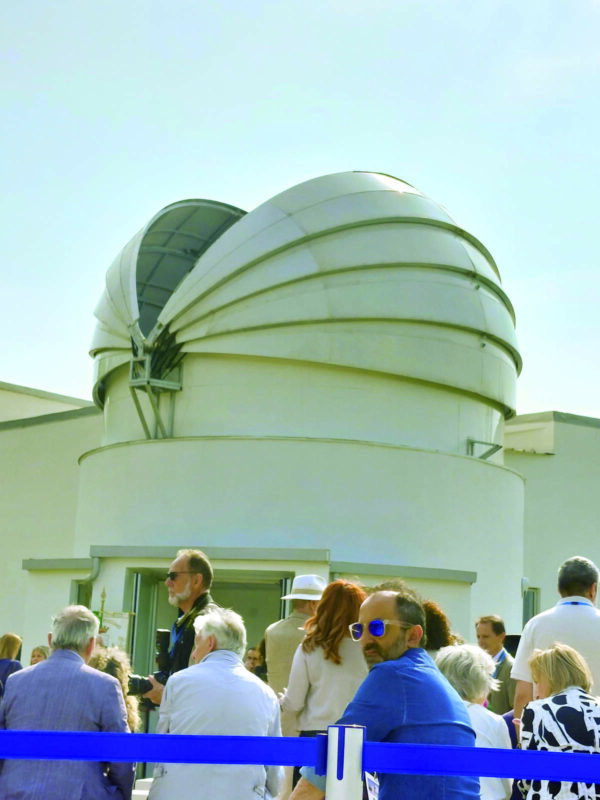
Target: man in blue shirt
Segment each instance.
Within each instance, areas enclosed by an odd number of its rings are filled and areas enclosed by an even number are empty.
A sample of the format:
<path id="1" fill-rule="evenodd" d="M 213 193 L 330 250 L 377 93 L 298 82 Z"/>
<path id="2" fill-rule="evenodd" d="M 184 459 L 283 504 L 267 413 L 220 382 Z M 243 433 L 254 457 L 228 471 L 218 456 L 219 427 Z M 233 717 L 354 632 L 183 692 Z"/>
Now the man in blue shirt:
<path id="1" fill-rule="evenodd" d="M 475 746 L 475 737 L 463 702 L 421 646 L 425 625 L 424 612 L 416 597 L 410 592 L 379 591 L 369 596 L 361 606 L 358 622 L 352 626 L 353 639 L 360 641 L 370 671 L 340 720 L 339 724 L 356 724 L 366 726 L 366 740 L 382 742 Z M 480 795 L 477 777 L 381 774 L 379 800 L 478 800 Z M 303 776 L 289 800 L 320 800 L 324 797 L 325 779 L 316 775 L 312 769 L 303 767 Z"/>

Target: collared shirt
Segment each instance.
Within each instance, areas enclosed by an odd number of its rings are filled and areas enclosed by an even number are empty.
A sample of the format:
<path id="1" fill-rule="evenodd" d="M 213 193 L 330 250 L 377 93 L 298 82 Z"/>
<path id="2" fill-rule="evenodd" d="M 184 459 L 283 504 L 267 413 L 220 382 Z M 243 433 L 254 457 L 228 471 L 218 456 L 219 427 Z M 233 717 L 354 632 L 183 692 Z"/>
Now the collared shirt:
<path id="1" fill-rule="evenodd" d="M 279 705 L 274 692 L 262 681 L 246 669 L 238 655 L 230 650 L 217 650 L 210 653 L 198 664 L 182 670 L 171 676 L 166 685 L 160 709 L 157 732 L 179 734 L 258 736 L 280 736 Z M 257 765 L 182 764 L 158 764 L 156 768 L 149 796 L 151 800 L 184 800 L 198 797 L 199 786 L 203 797 L 225 800 L 253 800 L 275 796 L 280 788 L 282 768 Z"/>
<path id="2" fill-rule="evenodd" d="M 528 662 L 535 649 L 547 649 L 557 642 L 562 642 L 576 649 L 586 660 L 592 673 L 594 682 L 591 692 L 600 691 L 600 612 L 589 599 L 581 596 L 571 596 L 560 599 L 554 607 L 535 616 L 526 625 L 522 634 L 511 673 L 511 678 L 533 683 L 532 677 Z"/>
<path id="3" fill-rule="evenodd" d="M 437 668 L 428 654 L 421 648 L 408 649 L 399 659 L 382 662 L 373 667 L 339 721 L 340 724 L 366 725 L 366 737 L 368 741 L 406 743 L 451 745 L 471 747 L 475 745 L 475 736 L 463 701 Z M 380 800 L 466 800 L 479 800 L 479 780 L 472 777 L 388 774 L 380 774 Z M 303 768 L 302 774 L 322 789 L 324 784 L 316 778 L 313 771 Z"/>

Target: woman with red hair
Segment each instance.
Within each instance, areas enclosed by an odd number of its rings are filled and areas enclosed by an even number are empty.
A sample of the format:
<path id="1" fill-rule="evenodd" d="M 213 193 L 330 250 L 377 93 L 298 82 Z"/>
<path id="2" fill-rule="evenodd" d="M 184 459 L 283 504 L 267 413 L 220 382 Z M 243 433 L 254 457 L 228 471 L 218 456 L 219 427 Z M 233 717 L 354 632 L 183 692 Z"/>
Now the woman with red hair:
<path id="1" fill-rule="evenodd" d="M 304 640 L 298 647 L 294 656 L 287 689 L 279 698 L 283 710 L 297 712 L 300 736 L 314 736 L 327 730 L 327 726 L 336 722 L 366 676 L 368 671 L 360 646 L 350 639 L 349 625 L 357 620 L 360 607 L 367 594 L 360 585 L 340 579 L 328 584 L 314 614 L 305 624 L 306 634 Z M 294 786 L 299 778 L 299 769 L 294 769 Z"/>

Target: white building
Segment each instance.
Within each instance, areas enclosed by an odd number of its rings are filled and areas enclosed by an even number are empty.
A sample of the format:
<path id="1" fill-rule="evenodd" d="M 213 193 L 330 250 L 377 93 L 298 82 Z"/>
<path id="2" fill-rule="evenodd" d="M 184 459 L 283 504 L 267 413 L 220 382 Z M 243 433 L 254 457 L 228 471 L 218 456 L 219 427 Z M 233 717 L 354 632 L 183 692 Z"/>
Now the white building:
<path id="1" fill-rule="evenodd" d="M 599 421 L 563 415 L 515 418 L 516 379 L 521 365 L 515 337 L 514 313 L 490 253 L 440 207 L 407 184 L 385 175 L 356 172 L 322 177 L 287 190 L 250 213 L 213 201 L 191 200 L 168 206 L 128 243 L 108 271 L 106 289 L 96 311 L 94 408 L 83 402 L 0 384 L 1 493 L 7 578 L 0 604 L 1 627 L 25 635 L 25 653 L 44 640 L 51 612 L 77 598 L 107 612 L 122 612 L 120 643 L 132 647 L 137 671 L 151 669 L 153 630 L 173 622 L 161 580 L 177 548 L 192 546 L 205 550 L 216 568 L 215 599 L 242 612 L 253 641 L 282 611 L 280 597 L 296 572 L 317 572 L 327 577 L 358 576 L 368 583 L 399 576 L 446 608 L 456 629 L 469 638 L 477 614 L 501 613 L 512 633 L 521 631 L 523 578 L 529 578 L 526 605 L 553 603 L 556 567 L 563 558 L 578 552 L 598 560 L 591 531 L 599 516 L 594 492 L 565 489 L 564 480 L 593 482 Z M 536 550 L 543 518 L 544 554 Z M 565 545 L 563 523 L 569 518 L 571 535 Z M 571 524 L 576 493 L 578 526 Z"/>

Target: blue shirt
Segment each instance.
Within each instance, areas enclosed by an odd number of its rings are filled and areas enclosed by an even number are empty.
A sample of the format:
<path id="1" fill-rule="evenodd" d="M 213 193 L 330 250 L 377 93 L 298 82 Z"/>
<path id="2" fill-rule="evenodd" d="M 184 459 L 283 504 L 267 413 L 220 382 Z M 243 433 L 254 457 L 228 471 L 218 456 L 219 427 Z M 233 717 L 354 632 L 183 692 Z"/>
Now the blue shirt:
<path id="1" fill-rule="evenodd" d="M 356 724 L 366 726 L 366 740 L 382 742 L 449 745 L 475 747 L 475 734 L 471 727 L 468 713 L 462 700 L 437 668 L 428 654 L 422 648 L 414 648 L 406 651 L 400 658 L 375 665 L 357 691 L 338 724 Z M 476 777 L 380 774 L 380 800 L 473 800 L 479 800 L 479 781 Z M 306 777 L 311 781 L 314 773 L 307 771 Z"/>

